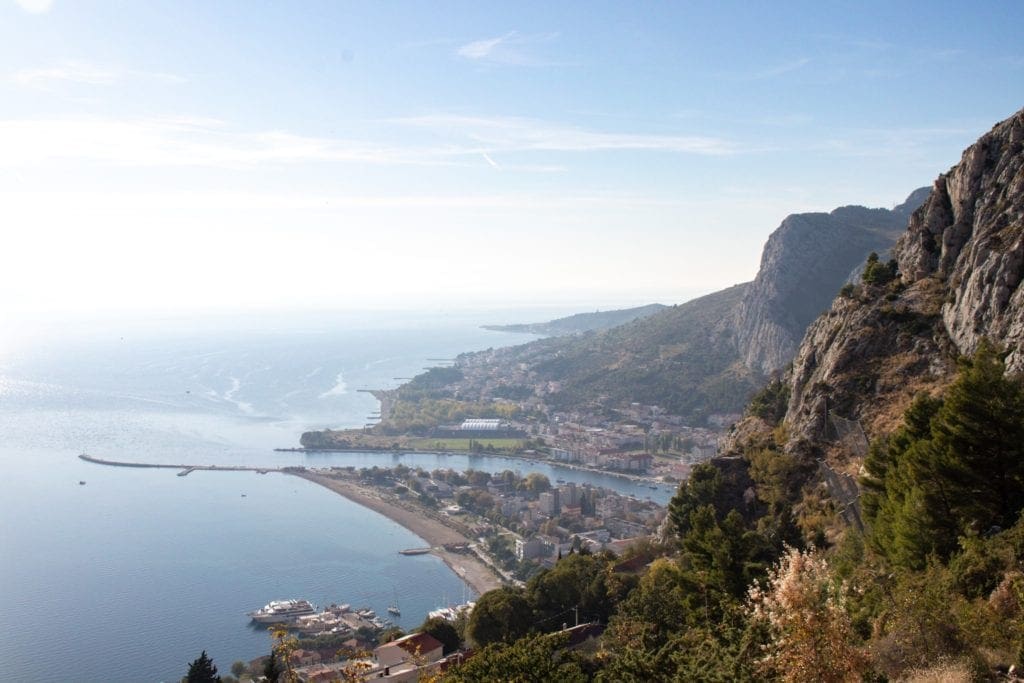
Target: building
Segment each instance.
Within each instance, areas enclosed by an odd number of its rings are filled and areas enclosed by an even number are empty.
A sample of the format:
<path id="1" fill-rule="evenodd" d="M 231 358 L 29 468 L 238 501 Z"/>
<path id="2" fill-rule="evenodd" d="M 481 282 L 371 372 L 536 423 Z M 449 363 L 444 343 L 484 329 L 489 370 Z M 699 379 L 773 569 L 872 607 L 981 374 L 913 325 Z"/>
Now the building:
<path id="1" fill-rule="evenodd" d="M 596 506 L 596 512 L 599 517 L 604 518 L 616 517 L 621 515 L 624 511 L 623 500 L 618 495 L 608 495 L 598 500 Z"/>
<path id="2" fill-rule="evenodd" d="M 605 518 L 605 524 L 610 533 L 616 538 L 621 539 L 627 539 L 646 535 L 649 531 L 644 525 L 618 518 Z"/>
<path id="3" fill-rule="evenodd" d="M 582 492 L 572 481 L 558 487 L 558 491 L 560 499 L 559 501 L 562 506 L 573 507 L 579 506 Z"/>
<path id="4" fill-rule="evenodd" d="M 556 489 L 539 494 L 538 510 L 549 517 L 556 517 L 560 511 L 560 498 L 558 489 Z"/>
<path id="5" fill-rule="evenodd" d="M 367 677 L 398 681 L 417 681 L 425 668 L 443 659 L 443 644 L 428 633 L 413 633 L 380 646 L 374 650 L 375 670 Z"/>
<path id="6" fill-rule="evenodd" d="M 517 539 L 515 542 L 515 556 L 519 561 L 535 559 L 549 554 L 549 549 L 542 539 L 535 537 L 527 539 Z"/>

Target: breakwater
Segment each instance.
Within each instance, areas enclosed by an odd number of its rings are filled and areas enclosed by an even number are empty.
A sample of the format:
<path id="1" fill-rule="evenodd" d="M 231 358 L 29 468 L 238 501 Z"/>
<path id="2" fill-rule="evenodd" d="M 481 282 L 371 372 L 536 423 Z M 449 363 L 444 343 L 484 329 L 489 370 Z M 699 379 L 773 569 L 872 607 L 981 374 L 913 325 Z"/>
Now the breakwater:
<path id="1" fill-rule="evenodd" d="M 179 475 L 184 476 L 193 471 L 249 471 L 264 474 L 270 472 L 281 472 L 285 473 L 304 470 L 304 467 L 285 467 L 281 468 L 225 465 L 180 464 L 150 463 L 108 460 L 82 453 L 78 457 L 82 460 L 94 464 L 119 467 L 174 469 L 180 470 Z"/>

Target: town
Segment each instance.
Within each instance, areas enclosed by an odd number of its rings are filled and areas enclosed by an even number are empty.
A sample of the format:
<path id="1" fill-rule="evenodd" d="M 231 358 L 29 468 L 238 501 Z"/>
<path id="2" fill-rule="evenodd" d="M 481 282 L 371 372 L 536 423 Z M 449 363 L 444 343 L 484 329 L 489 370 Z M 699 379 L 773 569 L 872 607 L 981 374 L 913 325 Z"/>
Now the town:
<path id="1" fill-rule="evenodd" d="M 506 581 L 519 584 L 544 567 L 551 568 L 560 557 L 575 552 L 596 553 L 605 550 L 620 555 L 632 544 L 655 533 L 665 518 L 665 508 L 654 502 L 620 494 L 607 488 L 570 482 L 551 482 L 544 474 L 530 473 L 523 476 L 510 470 L 495 475 L 480 471 L 426 470 L 397 465 L 392 468 L 333 468 L 317 470 L 317 475 L 358 482 L 362 486 L 372 486 L 377 494 L 395 505 L 416 506 L 423 513 L 456 530 L 468 540 L 464 546 L 450 545 L 448 549 L 475 554 L 488 565 L 496 569 Z"/>

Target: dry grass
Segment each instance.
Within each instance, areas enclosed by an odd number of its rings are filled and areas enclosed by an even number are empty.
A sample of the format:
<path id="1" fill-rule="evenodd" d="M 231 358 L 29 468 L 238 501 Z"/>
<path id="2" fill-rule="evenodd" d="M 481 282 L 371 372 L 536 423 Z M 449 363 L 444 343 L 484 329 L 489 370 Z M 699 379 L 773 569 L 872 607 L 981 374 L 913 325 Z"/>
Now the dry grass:
<path id="1" fill-rule="evenodd" d="M 930 668 L 913 670 L 904 678 L 900 679 L 902 683 L 969 683 L 972 679 L 971 670 L 968 664 L 962 660 L 951 660 L 938 663 Z"/>

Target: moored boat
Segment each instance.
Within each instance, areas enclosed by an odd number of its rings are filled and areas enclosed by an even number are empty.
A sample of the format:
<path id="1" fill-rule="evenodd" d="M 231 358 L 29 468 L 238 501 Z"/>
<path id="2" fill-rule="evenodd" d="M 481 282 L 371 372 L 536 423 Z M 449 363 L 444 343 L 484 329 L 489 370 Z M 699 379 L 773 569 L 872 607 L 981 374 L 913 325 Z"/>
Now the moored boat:
<path id="1" fill-rule="evenodd" d="M 269 624 L 291 623 L 299 617 L 316 613 L 316 608 L 307 600 L 288 599 L 272 601 L 258 610 L 248 613 L 252 620 L 258 623 Z"/>

